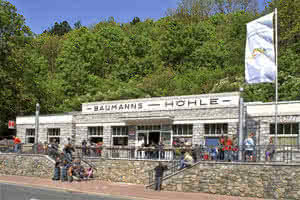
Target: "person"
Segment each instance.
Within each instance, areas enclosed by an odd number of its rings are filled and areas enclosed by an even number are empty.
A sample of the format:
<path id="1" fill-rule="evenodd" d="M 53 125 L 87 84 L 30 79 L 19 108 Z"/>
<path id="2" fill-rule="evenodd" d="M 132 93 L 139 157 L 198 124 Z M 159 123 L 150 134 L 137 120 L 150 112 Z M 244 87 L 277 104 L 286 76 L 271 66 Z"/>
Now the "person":
<path id="1" fill-rule="evenodd" d="M 188 167 L 192 165 L 193 163 L 193 159 L 189 152 L 185 152 L 183 155 L 183 160 L 181 156 L 180 166 L 180 169 L 183 169 L 184 167 Z"/>
<path id="2" fill-rule="evenodd" d="M 68 182 L 72 182 L 73 181 L 74 169 L 75 167 L 71 165 L 68 169 L 67 174 L 67 178 Z"/>
<path id="3" fill-rule="evenodd" d="M 185 167 L 184 156 L 184 152 L 181 152 L 180 161 L 180 166 L 179 170 L 183 169 Z"/>
<path id="4" fill-rule="evenodd" d="M 226 140 L 225 144 L 224 153 L 225 157 L 225 161 L 232 161 L 232 147 L 233 143 L 230 137 L 229 136 Z"/>
<path id="5" fill-rule="evenodd" d="M 62 182 L 67 181 L 68 181 L 68 173 L 69 165 L 66 159 L 65 161 L 64 159 L 61 171 L 61 180 Z"/>
<path id="6" fill-rule="evenodd" d="M 43 146 L 44 154 L 47 155 L 48 155 L 48 143 L 45 141 Z"/>
<path id="7" fill-rule="evenodd" d="M 196 163 L 198 159 L 198 154 L 197 156 L 198 152 L 198 148 L 199 148 L 197 144 L 196 144 L 192 151 L 192 156 L 195 163 Z"/>
<path id="8" fill-rule="evenodd" d="M 224 148 L 225 144 L 226 140 L 225 142 L 225 138 L 222 134 L 220 138 L 219 137 L 218 147 L 219 145 L 218 150 L 219 148 L 218 154 L 219 159 L 218 157 L 219 160 L 224 160 Z"/>
<path id="9" fill-rule="evenodd" d="M 82 142 L 82 153 L 85 157 L 87 154 L 87 141 L 84 139 Z"/>
<path id="10" fill-rule="evenodd" d="M 14 152 L 17 153 L 20 151 L 21 140 L 17 137 L 15 136 L 13 136 L 14 142 Z"/>
<path id="11" fill-rule="evenodd" d="M 266 154 L 266 161 L 271 161 L 275 152 L 275 146 L 273 142 L 273 140 L 274 139 L 270 138 L 268 146 L 267 146 L 265 154 Z"/>
<path id="12" fill-rule="evenodd" d="M 244 142 L 245 148 L 245 154 L 246 160 L 249 160 L 250 157 L 250 161 L 253 161 L 253 157 L 254 147 L 255 146 L 254 142 L 252 138 L 254 135 L 255 134 L 251 133 L 249 134 L 247 140 L 246 138 Z"/>
<path id="13" fill-rule="evenodd" d="M 59 158 L 57 158 L 55 164 L 54 170 L 54 174 L 52 180 L 57 181 L 55 180 L 60 180 L 60 165 L 61 163 Z"/>
<path id="14" fill-rule="evenodd" d="M 89 167 L 87 170 L 87 179 L 93 178 L 93 171 L 92 167 Z"/>
<path id="15" fill-rule="evenodd" d="M 96 147 L 95 152 L 97 156 L 101 156 L 103 142 L 98 142 L 96 145 Z"/>
<path id="16" fill-rule="evenodd" d="M 155 170 L 155 189 L 156 191 L 160 191 L 161 189 L 162 182 L 163 176 L 164 171 L 168 169 L 167 166 L 162 165 L 161 161 L 160 163 L 159 161 L 158 166 L 156 166 L 154 170 Z"/>
<path id="17" fill-rule="evenodd" d="M 211 160 L 217 161 L 215 160 L 217 160 L 218 150 L 218 146 L 215 146 L 210 149 Z"/>
<path id="18" fill-rule="evenodd" d="M 238 145 L 235 145 L 232 150 L 232 159 L 233 161 L 237 161 L 238 159 L 238 154 L 239 152 Z"/>
<path id="19" fill-rule="evenodd" d="M 75 152 L 75 150 L 71 144 L 66 144 L 64 147 L 63 151 L 65 155 L 69 162 L 73 161 L 72 160 L 72 152 Z"/>

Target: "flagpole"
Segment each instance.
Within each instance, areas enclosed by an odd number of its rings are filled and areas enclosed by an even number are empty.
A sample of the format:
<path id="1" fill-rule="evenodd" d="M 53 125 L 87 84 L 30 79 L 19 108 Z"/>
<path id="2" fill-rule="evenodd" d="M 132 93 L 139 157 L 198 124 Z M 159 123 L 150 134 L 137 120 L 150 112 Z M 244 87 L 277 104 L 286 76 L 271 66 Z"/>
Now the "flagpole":
<path id="1" fill-rule="evenodd" d="M 277 124 L 278 106 L 278 58 L 278 40 L 277 23 L 277 8 L 275 8 L 275 63 L 276 67 L 275 84 L 275 145 L 278 145 L 278 140 L 277 136 L 278 130 Z"/>

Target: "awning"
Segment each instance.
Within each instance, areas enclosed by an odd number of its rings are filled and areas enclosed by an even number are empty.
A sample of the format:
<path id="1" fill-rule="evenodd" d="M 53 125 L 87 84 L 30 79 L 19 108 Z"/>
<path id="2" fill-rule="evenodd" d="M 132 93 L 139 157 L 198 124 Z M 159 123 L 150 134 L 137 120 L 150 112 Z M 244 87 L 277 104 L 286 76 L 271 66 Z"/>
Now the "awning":
<path id="1" fill-rule="evenodd" d="M 120 117 L 119 119 L 126 123 L 127 124 L 133 125 L 137 125 L 142 124 L 142 125 L 153 124 L 169 124 L 173 122 L 174 118 L 173 116 L 141 116 L 137 117 Z"/>

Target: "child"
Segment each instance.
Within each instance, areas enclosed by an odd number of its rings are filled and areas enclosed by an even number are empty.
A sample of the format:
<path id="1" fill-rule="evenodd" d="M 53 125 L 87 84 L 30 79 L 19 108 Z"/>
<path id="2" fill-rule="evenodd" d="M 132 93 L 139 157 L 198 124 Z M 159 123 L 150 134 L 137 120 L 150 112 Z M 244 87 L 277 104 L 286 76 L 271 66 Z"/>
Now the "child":
<path id="1" fill-rule="evenodd" d="M 90 166 L 87 171 L 87 179 L 92 178 L 93 178 L 93 170 Z"/>

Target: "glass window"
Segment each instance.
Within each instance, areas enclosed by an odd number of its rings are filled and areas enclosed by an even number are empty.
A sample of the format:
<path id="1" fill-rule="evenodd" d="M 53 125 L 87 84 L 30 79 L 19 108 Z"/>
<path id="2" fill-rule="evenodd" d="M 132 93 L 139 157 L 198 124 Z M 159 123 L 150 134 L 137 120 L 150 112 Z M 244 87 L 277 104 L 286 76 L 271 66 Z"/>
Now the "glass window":
<path id="1" fill-rule="evenodd" d="M 287 135 L 291 134 L 291 124 L 284 124 L 284 134 L 289 134 Z"/>
<path id="2" fill-rule="evenodd" d="M 275 124 L 271 124 L 270 127 L 270 134 L 273 135 L 275 134 Z"/>
<path id="3" fill-rule="evenodd" d="M 204 130 L 206 135 L 220 135 L 227 134 L 228 132 L 228 124 L 224 123 L 225 124 L 221 123 L 223 124 L 204 124 Z"/>
<path id="4" fill-rule="evenodd" d="M 128 144 L 128 127 L 126 126 L 115 126 L 117 127 L 112 127 L 113 137 L 113 145 L 116 146 L 127 146 Z"/>
<path id="5" fill-rule="evenodd" d="M 277 132 L 278 135 L 298 135 L 299 133 L 299 123 L 281 123 L 277 124 L 278 129 Z M 270 125 L 270 135 L 274 135 L 275 133 L 275 124 L 273 123 L 271 124 Z"/>
<path id="6" fill-rule="evenodd" d="M 292 126 L 292 134 L 298 135 L 299 133 L 299 123 L 293 123 Z"/>
<path id="7" fill-rule="evenodd" d="M 228 124 L 226 123 L 223 124 L 223 130 L 222 128 L 223 134 L 228 134 Z"/>
<path id="8" fill-rule="evenodd" d="M 54 142 L 58 142 L 59 145 L 60 143 L 60 128 L 48 128 L 47 130 L 48 138 L 48 142 L 50 143 Z"/>
<path id="9" fill-rule="evenodd" d="M 26 144 L 30 144 L 35 143 L 35 129 L 26 129 L 25 136 L 25 142 Z"/>
<path id="10" fill-rule="evenodd" d="M 193 126 L 192 125 L 188 125 L 188 135 L 192 135 L 193 133 Z"/>
<path id="11" fill-rule="evenodd" d="M 173 135 L 186 136 L 192 136 L 193 132 L 193 125 L 189 124 L 186 124 L 182 125 L 173 125 Z"/>
<path id="12" fill-rule="evenodd" d="M 113 136 L 128 136 L 128 127 L 126 126 L 121 126 L 123 127 L 115 126 L 117 127 L 112 127 Z"/>
<path id="13" fill-rule="evenodd" d="M 278 124 L 277 134 L 282 135 L 284 133 L 283 124 Z"/>
<path id="14" fill-rule="evenodd" d="M 48 128 L 48 136 L 60 136 L 60 129 L 58 128 Z"/>
<path id="15" fill-rule="evenodd" d="M 99 135 L 100 136 L 101 135 L 102 137 L 103 133 L 103 127 L 101 126 L 102 127 L 98 126 L 100 127 L 88 127 L 88 135 L 91 136 Z"/>
<path id="16" fill-rule="evenodd" d="M 211 124 L 210 130 L 210 134 L 216 134 L 216 124 Z"/>
<path id="17" fill-rule="evenodd" d="M 127 146 L 128 144 L 128 137 L 113 137 L 113 145 L 116 146 Z"/>
<path id="18" fill-rule="evenodd" d="M 209 124 L 204 124 L 205 133 L 206 135 L 210 134 L 210 129 Z"/>

